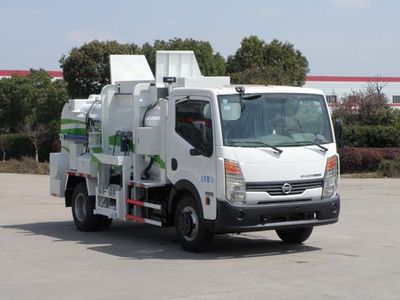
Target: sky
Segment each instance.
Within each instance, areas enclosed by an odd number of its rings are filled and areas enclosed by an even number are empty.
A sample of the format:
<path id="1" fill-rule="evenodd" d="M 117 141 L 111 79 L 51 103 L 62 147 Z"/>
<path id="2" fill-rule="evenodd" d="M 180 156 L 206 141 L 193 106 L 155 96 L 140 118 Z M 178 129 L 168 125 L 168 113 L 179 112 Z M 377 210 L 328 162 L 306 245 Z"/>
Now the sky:
<path id="1" fill-rule="evenodd" d="M 400 0 L 273 0 L 200 0 L 136 1 L 70 0 L 66 1 L 50 0 L 0 0 L 0 70 L 42 68 L 49 70 L 60 70 L 59 60 L 62 55 L 67 55 L 70 50 L 94 39 L 135 43 L 139 45 L 159 39 L 165 40 L 176 37 L 209 41 L 216 52 L 220 52 L 225 58 L 235 53 L 244 37 L 254 35 L 268 42 L 274 39 L 290 42 L 306 56 L 310 65 L 310 75 L 389 76 L 400 76 L 400 26 L 399 22 Z"/>

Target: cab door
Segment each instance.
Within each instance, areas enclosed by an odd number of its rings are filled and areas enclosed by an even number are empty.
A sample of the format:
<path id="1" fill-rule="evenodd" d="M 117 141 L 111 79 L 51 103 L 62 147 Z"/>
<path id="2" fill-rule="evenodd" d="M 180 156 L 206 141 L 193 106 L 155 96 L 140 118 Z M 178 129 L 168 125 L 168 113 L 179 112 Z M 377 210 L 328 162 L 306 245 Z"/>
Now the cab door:
<path id="1" fill-rule="evenodd" d="M 214 220 L 216 216 L 216 170 L 214 126 L 213 109 L 211 99 L 207 97 L 191 96 L 185 97 L 179 96 L 169 100 L 169 108 L 167 148 L 167 177 L 174 185 L 181 181 L 189 181 L 196 189 L 200 197 L 202 205 L 204 219 Z"/>

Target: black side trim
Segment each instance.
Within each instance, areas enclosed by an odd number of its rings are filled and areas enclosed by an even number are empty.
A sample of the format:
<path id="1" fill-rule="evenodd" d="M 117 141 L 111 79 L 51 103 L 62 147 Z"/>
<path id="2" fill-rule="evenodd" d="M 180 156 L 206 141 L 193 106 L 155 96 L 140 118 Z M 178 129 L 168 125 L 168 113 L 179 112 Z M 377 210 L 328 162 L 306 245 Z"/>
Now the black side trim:
<path id="1" fill-rule="evenodd" d="M 65 207 L 71 207 L 72 203 L 72 196 L 74 188 L 80 183 L 83 182 L 85 183 L 85 187 L 86 187 L 86 183 L 85 179 L 86 178 L 69 175 L 68 174 L 68 179 L 67 186 L 65 192 Z"/>

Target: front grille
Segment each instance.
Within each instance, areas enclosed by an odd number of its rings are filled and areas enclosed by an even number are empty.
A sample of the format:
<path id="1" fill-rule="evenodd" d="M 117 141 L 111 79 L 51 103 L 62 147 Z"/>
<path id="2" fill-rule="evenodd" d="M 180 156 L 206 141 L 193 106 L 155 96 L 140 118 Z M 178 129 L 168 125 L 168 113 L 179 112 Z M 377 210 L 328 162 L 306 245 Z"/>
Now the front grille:
<path id="1" fill-rule="evenodd" d="M 265 201 L 259 201 L 258 200 L 257 205 L 272 204 L 292 203 L 296 203 L 312 201 L 312 199 L 310 198 L 300 198 L 302 199 L 297 199 L 279 200 L 275 201 L 271 200 Z"/>
<path id="2" fill-rule="evenodd" d="M 246 183 L 246 190 L 250 192 L 266 192 L 272 196 L 293 195 L 302 194 L 305 190 L 309 189 L 322 188 L 323 182 L 322 180 L 314 180 L 312 181 L 298 181 L 276 182 L 264 182 L 250 183 Z M 291 190 L 288 194 L 283 192 L 282 188 L 285 183 L 289 183 L 291 186 Z"/>

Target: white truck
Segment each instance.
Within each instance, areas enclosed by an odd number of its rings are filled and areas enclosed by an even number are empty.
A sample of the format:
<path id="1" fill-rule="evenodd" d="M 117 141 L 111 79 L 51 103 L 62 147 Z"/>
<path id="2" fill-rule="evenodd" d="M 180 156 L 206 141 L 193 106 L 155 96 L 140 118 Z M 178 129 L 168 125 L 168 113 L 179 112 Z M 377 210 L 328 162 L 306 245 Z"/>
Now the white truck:
<path id="1" fill-rule="evenodd" d="M 178 240 L 186 251 L 205 251 L 211 243 L 214 233 L 237 233 L 261 230 L 275 230 L 282 241 L 292 243 L 302 243 L 311 235 L 314 226 L 330 224 L 338 221 L 341 200 L 338 193 L 339 163 L 332 123 L 325 97 L 321 91 L 306 88 L 252 85 L 244 86 L 230 85 L 229 77 L 202 77 L 193 51 L 158 51 L 156 55 L 156 78 L 143 55 L 110 55 L 111 84 L 104 87 L 99 95 L 92 95 L 87 99 L 70 100 L 63 108 L 61 119 L 61 152 L 50 154 L 50 195 L 65 197 L 65 205 L 72 208 L 74 223 L 79 230 L 91 231 L 109 228 L 113 219 L 149 224 L 160 227 L 175 226 Z"/>

